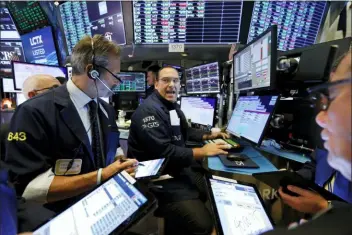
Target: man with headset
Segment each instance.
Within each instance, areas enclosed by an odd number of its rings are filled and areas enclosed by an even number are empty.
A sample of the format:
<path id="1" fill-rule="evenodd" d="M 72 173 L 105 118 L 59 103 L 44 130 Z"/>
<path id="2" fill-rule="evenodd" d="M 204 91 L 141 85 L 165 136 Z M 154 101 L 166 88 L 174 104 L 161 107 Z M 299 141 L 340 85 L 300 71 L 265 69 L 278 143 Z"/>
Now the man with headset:
<path id="1" fill-rule="evenodd" d="M 119 145 L 119 134 L 115 120 L 115 111 L 111 106 L 97 97 L 106 97 L 111 95 L 113 87 L 118 84 L 119 79 L 116 75 L 120 70 L 120 48 L 100 35 L 96 35 L 92 38 L 87 36 L 78 42 L 73 50 L 71 58 L 73 78 L 64 85 L 37 96 L 24 103 L 16 111 L 12 120 L 8 137 L 8 147 L 5 162 L 10 174 L 10 178 L 16 188 L 16 193 L 28 200 L 40 201 L 48 208 L 56 212 L 61 211 L 88 191 L 118 172 L 125 169 L 130 173 L 135 171 L 136 160 L 129 160 L 123 163 L 115 160 L 115 156 L 122 154 L 118 153 Z"/>

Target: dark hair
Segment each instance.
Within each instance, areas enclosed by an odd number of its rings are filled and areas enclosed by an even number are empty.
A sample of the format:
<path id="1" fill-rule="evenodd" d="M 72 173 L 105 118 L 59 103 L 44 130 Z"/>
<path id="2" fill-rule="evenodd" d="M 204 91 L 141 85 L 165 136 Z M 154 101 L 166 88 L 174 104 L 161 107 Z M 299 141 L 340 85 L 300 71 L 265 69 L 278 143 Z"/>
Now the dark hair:
<path id="1" fill-rule="evenodd" d="M 160 79 L 159 78 L 159 75 L 162 70 L 168 68 L 174 69 L 178 74 L 179 71 L 177 69 L 171 66 L 167 65 L 168 66 L 165 66 L 159 69 L 158 74 L 157 72 L 156 80 Z"/>
<path id="2" fill-rule="evenodd" d="M 147 70 L 147 72 L 154 72 L 152 73 L 157 74 L 160 69 L 160 66 L 156 65 L 151 65 L 153 66 L 149 66 Z"/>

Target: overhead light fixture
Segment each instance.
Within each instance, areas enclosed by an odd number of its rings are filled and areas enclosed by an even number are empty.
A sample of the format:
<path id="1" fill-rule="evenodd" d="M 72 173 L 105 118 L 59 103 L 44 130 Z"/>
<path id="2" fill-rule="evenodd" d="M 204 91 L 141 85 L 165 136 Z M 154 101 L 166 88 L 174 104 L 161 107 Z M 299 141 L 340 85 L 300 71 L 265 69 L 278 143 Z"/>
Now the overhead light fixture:
<path id="1" fill-rule="evenodd" d="M 181 56 L 186 57 L 188 56 L 188 53 L 184 52 L 185 53 L 181 53 Z"/>
<path id="2" fill-rule="evenodd" d="M 57 1 L 55 1 L 54 4 L 55 6 L 59 6 L 59 2 Z"/>

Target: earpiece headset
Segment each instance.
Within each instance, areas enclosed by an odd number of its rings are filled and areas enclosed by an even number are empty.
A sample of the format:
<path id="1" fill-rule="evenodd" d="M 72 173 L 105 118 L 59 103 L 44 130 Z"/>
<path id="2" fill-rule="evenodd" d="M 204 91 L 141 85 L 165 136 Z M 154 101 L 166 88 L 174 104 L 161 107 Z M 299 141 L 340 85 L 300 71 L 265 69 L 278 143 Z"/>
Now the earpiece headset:
<path id="1" fill-rule="evenodd" d="M 100 74 L 96 67 L 95 61 L 95 57 L 94 42 L 92 37 L 91 39 L 92 55 L 91 61 L 92 63 L 92 67 L 88 72 L 88 74 L 87 74 L 89 78 L 95 81 L 98 79 L 101 80 L 99 79 L 100 75 Z"/>

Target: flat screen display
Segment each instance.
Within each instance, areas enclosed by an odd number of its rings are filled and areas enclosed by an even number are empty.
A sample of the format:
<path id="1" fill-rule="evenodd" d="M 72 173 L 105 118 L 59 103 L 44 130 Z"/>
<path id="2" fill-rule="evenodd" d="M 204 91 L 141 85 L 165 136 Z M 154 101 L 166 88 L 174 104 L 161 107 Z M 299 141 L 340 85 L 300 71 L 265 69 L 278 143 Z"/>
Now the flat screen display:
<path id="1" fill-rule="evenodd" d="M 10 93 L 16 93 L 21 91 L 19 91 L 14 89 L 14 82 L 12 78 L 2 78 L 2 80 L 3 92 Z"/>
<path id="2" fill-rule="evenodd" d="M 262 33 L 269 27 L 276 24 L 278 27 L 278 42 L 277 49 L 284 51 L 307 46 L 314 44 L 326 14 L 327 2 L 325 1 L 255 1 L 249 31 L 247 43 L 251 42 L 255 38 Z"/>
<path id="3" fill-rule="evenodd" d="M 273 39 L 273 35 L 271 30 L 265 34 L 258 38 L 250 44 L 234 55 L 233 59 L 234 67 L 233 71 L 234 73 L 234 88 L 235 92 L 246 90 L 261 88 L 268 88 L 273 84 L 274 76 L 275 71 L 272 71 L 273 65 L 272 63 L 276 61 L 272 48 L 277 48 L 274 46 L 275 42 Z"/>
<path id="4" fill-rule="evenodd" d="M 111 41 L 114 41 L 118 44 L 122 45 L 126 44 L 124 24 L 122 10 L 122 5 L 120 1 L 68 1 L 60 5 L 60 10 L 62 21 L 65 31 L 66 41 L 69 53 L 71 55 L 72 50 L 78 41 L 86 35 L 93 36 L 91 35 L 99 34 L 103 35 Z"/>
<path id="5" fill-rule="evenodd" d="M 1 63 L 0 72 L 1 76 L 6 77 L 11 77 L 12 75 L 11 60 L 24 61 L 25 61 L 25 57 L 22 44 L 20 41 L 0 41 L 0 49 L 1 47 L 0 56 L 0 65 Z"/>
<path id="6" fill-rule="evenodd" d="M 24 51 L 27 62 L 32 63 L 40 64 L 55 65 L 59 65 L 57 53 L 51 28 L 50 26 L 43 28 L 27 34 L 21 36 L 22 43 L 24 48 L 26 48 Z"/>
<path id="7" fill-rule="evenodd" d="M 242 137 L 256 144 L 260 144 L 262 137 L 268 122 L 273 114 L 276 104 L 278 100 L 278 96 L 240 96 L 236 103 L 235 107 L 230 120 L 228 124 L 227 131 L 232 134 L 238 137 Z"/>
<path id="8" fill-rule="evenodd" d="M 135 178 L 139 178 L 143 177 L 152 176 L 156 175 L 159 171 L 162 165 L 165 160 L 165 158 L 161 158 L 163 159 L 158 159 L 146 161 L 138 162 L 141 164 L 139 165 L 138 166 L 137 171 L 135 177 Z"/>
<path id="9" fill-rule="evenodd" d="M 111 233 L 125 222 L 147 202 L 147 198 L 133 185 L 135 181 L 131 181 L 129 175 L 125 172 L 118 174 L 106 182 L 50 221 L 34 232 L 33 235 L 60 235 L 64 234 L 87 235 L 105 235 Z"/>
<path id="10" fill-rule="evenodd" d="M 220 222 L 223 235 L 258 235 L 271 230 L 274 228 L 254 187 L 216 179 L 209 179 L 211 186 L 212 195 L 215 201 L 215 205 L 217 213 Z"/>
<path id="11" fill-rule="evenodd" d="M 120 93 L 123 92 L 145 92 L 146 88 L 146 74 L 143 72 L 120 72 L 118 76 L 119 76 L 122 81 L 115 89 L 114 87 L 114 92 Z"/>
<path id="12" fill-rule="evenodd" d="M 220 93 L 220 77 L 218 61 L 213 63 L 206 64 L 199 66 L 193 67 L 185 70 L 186 82 L 186 86 L 187 94 L 197 94 L 216 93 Z"/>
<path id="13" fill-rule="evenodd" d="M 15 89 L 18 90 L 22 90 L 22 87 L 25 80 L 29 77 L 33 75 L 40 74 L 45 74 L 50 75 L 54 77 L 63 77 L 67 78 L 67 68 L 63 67 L 53 66 L 25 63 L 13 61 L 13 76 L 15 83 Z"/>
<path id="14" fill-rule="evenodd" d="M 7 8 L 0 7 L 0 37 L 1 41 L 5 40 L 20 40 L 20 36 L 15 25 L 9 12 Z"/>
<path id="15" fill-rule="evenodd" d="M 24 102 L 26 101 L 26 99 L 24 95 L 25 94 L 19 93 L 17 93 L 16 96 L 16 105 L 18 106 Z"/>
<path id="16" fill-rule="evenodd" d="M 165 1 L 133 0 L 133 10 L 134 40 L 136 44 L 159 44 L 178 43 L 197 44 L 201 43 L 208 44 L 216 44 L 223 43 L 225 44 L 239 42 L 242 9 L 243 5 L 243 1 L 229 1 L 225 0 L 219 1 L 195 1 L 191 0 L 181 1 L 175 1 L 167 0 Z"/>
<path id="17" fill-rule="evenodd" d="M 214 124 L 214 119 L 216 104 L 216 98 L 204 97 L 181 97 L 181 109 L 185 115 L 188 121 L 190 119 L 192 123 L 204 125 L 209 126 L 207 125 L 213 126 Z"/>

